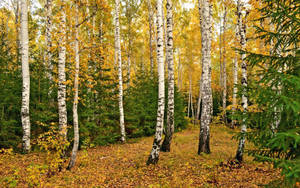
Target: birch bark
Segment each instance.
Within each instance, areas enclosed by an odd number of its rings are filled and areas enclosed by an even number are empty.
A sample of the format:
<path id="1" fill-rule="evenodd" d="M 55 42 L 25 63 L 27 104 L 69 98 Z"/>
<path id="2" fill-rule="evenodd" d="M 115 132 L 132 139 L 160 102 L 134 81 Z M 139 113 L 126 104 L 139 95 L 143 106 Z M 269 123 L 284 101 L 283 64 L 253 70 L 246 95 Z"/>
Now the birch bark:
<path id="1" fill-rule="evenodd" d="M 46 32 L 46 41 L 45 39 L 46 47 L 46 65 L 48 69 L 47 74 L 49 82 L 52 83 L 53 79 L 52 73 L 53 69 L 52 60 L 52 55 L 51 51 L 52 45 L 52 0 L 47 0 L 46 3 Z M 52 89 L 50 88 L 48 93 L 49 95 L 52 93 Z"/>
<path id="2" fill-rule="evenodd" d="M 58 68 L 58 102 L 59 122 L 59 126 L 60 134 L 64 136 L 65 140 L 67 136 L 67 118 L 66 97 L 66 83 L 65 85 L 66 79 L 65 69 L 66 51 L 66 19 L 65 6 L 65 2 L 64 0 L 60 0 L 61 5 L 60 8 L 61 15 L 60 18 L 60 32 L 59 30 L 60 38 L 59 47 Z"/>
<path id="3" fill-rule="evenodd" d="M 27 0 L 21 0 L 20 23 L 20 43 L 21 51 L 22 73 L 22 78 L 23 82 L 22 95 L 21 117 L 23 132 L 22 145 L 23 143 L 23 151 L 25 152 L 29 152 L 31 147 L 30 142 L 30 115 L 29 111 L 30 95 L 30 83 L 29 62 L 29 52 L 28 25 L 28 9 Z"/>
<path id="4" fill-rule="evenodd" d="M 122 69 L 121 48 L 120 39 L 120 24 L 119 20 L 120 4 L 120 0 L 115 0 L 115 64 L 118 64 L 118 68 L 119 86 L 119 103 L 120 121 L 120 127 L 121 137 L 121 141 L 124 142 L 126 141 L 126 137 L 124 121 L 124 117 L 123 100 L 123 88 Z"/>
<path id="5" fill-rule="evenodd" d="M 248 99 L 246 94 L 247 80 L 247 65 L 245 59 L 247 54 L 243 53 L 242 56 L 242 64 L 241 62 L 242 76 L 241 83 L 243 87 L 242 94 L 242 100 L 243 114 L 245 114 L 247 110 L 248 106 Z M 239 29 L 240 43 L 242 50 L 245 50 L 246 46 L 246 24 L 244 20 L 243 22 L 242 11 L 242 6 L 243 6 L 240 0 L 238 0 L 237 3 L 238 24 Z M 243 116 L 241 128 L 241 133 L 243 134 L 239 141 L 238 149 L 236 154 L 236 158 L 240 163 L 243 159 L 243 155 L 245 142 L 245 134 L 247 130 L 246 120 Z"/>
<path id="6" fill-rule="evenodd" d="M 158 102 L 157 119 L 155 136 L 151 152 L 148 159 L 147 164 L 147 165 L 151 164 L 155 164 L 158 162 L 162 136 L 164 119 L 165 95 L 164 92 L 165 91 L 164 78 L 164 49 L 163 47 L 164 43 L 163 38 L 164 40 L 163 33 L 163 14 L 162 16 L 163 1 L 161 0 L 157 0 L 157 52 L 158 74 Z"/>
<path id="7" fill-rule="evenodd" d="M 166 6 L 167 10 L 166 21 L 167 19 L 167 46 L 166 53 L 168 65 L 168 96 L 167 117 L 167 125 L 165 131 L 165 137 L 162 146 L 161 150 L 167 152 L 169 152 L 172 138 L 174 131 L 174 71 L 173 50 L 173 9 L 172 0 L 167 0 Z"/>
<path id="8" fill-rule="evenodd" d="M 202 18 L 202 31 L 201 35 L 202 45 L 202 76 L 203 80 L 202 93 L 202 108 L 201 117 L 200 130 L 199 141 L 198 154 L 202 153 L 202 152 L 206 153 L 210 153 L 209 139 L 210 139 L 209 125 L 210 125 L 212 117 L 212 99 L 211 76 L 211 43 L 212 37 L 211 39 L 212 21 L 212 14 L 210 2 L 209 0 L 202 0 L 201 6 Z"/>
<path id="9" fill-rule="evenodd" d="M 77 155 L 79 144 L 79 132 L 78 113 L 77 111 L 78 107 L 78 86 L 80 62 L 79 49 L 79 34 L 78 29 L 79 31 L 78 24 L 78 3 L 76 0 L 75 5 L 76 12 L 75 19 L 75 50 L 74 48 L 75 54 L 75 67 L 74 86 L 74 91 L 73 110 L 73 120 L 74 136 L 74 140 L 72 152 L 71 157 L 71 159 L 67 168 L 68 169 L 72 169 L 70 168 L 74 167 Z"/>

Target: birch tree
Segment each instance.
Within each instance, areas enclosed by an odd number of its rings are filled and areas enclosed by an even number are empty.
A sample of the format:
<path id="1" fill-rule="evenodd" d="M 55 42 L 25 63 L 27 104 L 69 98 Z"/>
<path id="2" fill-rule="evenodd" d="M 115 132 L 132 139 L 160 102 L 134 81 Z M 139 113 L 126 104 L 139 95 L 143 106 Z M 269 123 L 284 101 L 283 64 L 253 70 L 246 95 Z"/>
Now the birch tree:
<path id="1" fill-rule="evenodd" d="M 164 92 L 165 91 L 164 78 L 164 50 L 163 45 L 164 41 L 163 32 L 163 14 L 162 16 L 163 1 L 161 0 L 157 0 L 157 52 L 158 74 L 158 101 L 157 120 L 156 127 L 155 136 L 151 152 L 148 159 L 147 164 L 147 165 L 151 164 L 155 164 L 158 162 L 162 136 L 164 119 L 165 95 Z"/>
<path id="2" fill-rule="evenodd" d="M 46 38 L 45 42 L 46 46 L 46 65 L 48 69 L 47 73 L 48 79 L 50 82 L 51 83 L 53 81 L 52 74 L 53 67 L 52 62 L 52 55 L 51 51 L 52 45 L 52 33 L 51 35 L 52 29 L 52 0 L 47 0 L 46 3 L 45 10 L 46 8 L 46 32 L 45 30 Z M 51 89 L 49 89 L 49 95 L 52 93 Z"/>
<path id="3" fill-rule="evenodd" d="M 210 153 L 209 139 L 210 137 L 209 126 L 211 122 L 212 116 L 212 99 L 211 76 L 211 43 L 212 37 L 211 39 L 212 23 L 212 15 L 210 1 L 208 0 L 202 0 L 201 5 L 201 14 L 202 17 L 201 22 L 201 28 L 202 54 L 202 92 L 202 108 L 201 117 L 200 130 L 199 141 L 198 154 L 202 153 L 202 152 L 206 153 Z"/>
<path id="4" fill-rule="evenodd" d="M 123 100 L 123 89 L 122 70 L 121 49 L 120 38 L 120 27 L 119 18 L 120 4 L 120 0 L 115 0 L 115 64 L 118 64 L 118 69 L 119 87 L 119 103 L 120 121 L 120 127 L 121 137 L 121 141 L 124 142 L 126 141 L 126 137 L 124 121 L 124 117 Z"/>
<path id="5" fill-rule="evenodd" d="M 172 0 L 167 0 L 166 6 L 167 10 L 166 20 L 167 22 L 167 47 L 166 52 L 168 67 L 168 96 L 167 117 L 167 125 L 165 131 L 165 137 L 162 146 L 162 151 L 164 151 L 169 152 L 172 138 L 174 131 L 174 71 L 173 50 L 173 9 Z"/>
<path id="6" fill-rule="evenodd" d="M 237 90 L 238 78 L 238 54 L 236 50 L 235 53 L 235 54 L 233 66 L 233 91 L 232 110 L 233 116 L 236 110 L 237 102 L 237 96 L 238 88 Z M 231 128 L 235 128 L 234 127 L 236 123 L 236 120 L 234 119 L 233 118 Z M 236 39 L 238 39 L 238 26 L 236 26 Z"/>
<path id="7" fill-rule="evenodd" d="M 21 113 L 21 117 L 23 132 L 23 136 L 22 140 L 23 148 L 24 152 L 29 152 L 31 147 L 30 142 L 30 115 L 29 111 L 30 95 L 30 83 L 29 62 L 29 51 L 28 24 L 28 9 L 27 0 L 21 0 L 20 21 L 20 43 L 21 51 L 22 73 L 22 100 Z"/>
<path id="8" fill-rule="evenodd" d="M 75 12 L 76 10 L 75 19 L 75 45 L 74 49 L 75 53 L 75 66 L 74 85 L 74 90 L 73 109 L 73 121 L 74 135 L 74 139 L 73 148 L 72 150 L 71 159 L 67 168 L 67 169 L 71 169 L 75 164 L 76 159 L 79 145 L 79 134 L 78 115 L 78 111 L 77 113 L 78 105 L 78 86 L 80 62 L 79 49 L 79 34 L 78 29 L 79 31 L 78 20 L 78 13 L 79 15 L 78 8 L 78 3 L 76 0 L 75 5 Z"/>
<path id="9" fill-rule="evenodd" d="M 243 87 L 242 94 L 242 102 L 243 113 L 244 115 L 247 111 L 248 105 L 248 100 L 246 92 L 247 82 L 247 66 L 245 58 L 246 58 L 246 54 L 244 52 L 241 57 L 242 61 L 241 65 L 242 73 L 241 83 Z M 239 33 L 241 49 L 245 51 L 246 45 L 246 24 L 244 20 L 243 22 L 242 8 L 243 6 L 240 0 L 238 0 L 237 3 L 238 24 Z M 246 120 L 244 116 L 242 120 L 241 130 L 242 136 L 239 141 L 238 149 L 236 155 L 236 159 L 241 162 L 243 159 L 243 154 L 245 142 L 245 134 L 247 130 Z"/>
<path id="10" fill-rule="evenodd" d="M 65 85 L 66 79 L 65 67 L 66 55 L 66 21 L 65 4 L 64 0 L 60 0 L 60 22 L 59 24 L 60 28 L 59 32 L 60 36 L 59 47 L 58 52 L 59 50 L 58 59 L 58 102 L 59 122 L 59 128 L 60 132 L 65 138 L 66 140 L 67 132 L 67 118 L 66 97 L 66 83 Z"/>

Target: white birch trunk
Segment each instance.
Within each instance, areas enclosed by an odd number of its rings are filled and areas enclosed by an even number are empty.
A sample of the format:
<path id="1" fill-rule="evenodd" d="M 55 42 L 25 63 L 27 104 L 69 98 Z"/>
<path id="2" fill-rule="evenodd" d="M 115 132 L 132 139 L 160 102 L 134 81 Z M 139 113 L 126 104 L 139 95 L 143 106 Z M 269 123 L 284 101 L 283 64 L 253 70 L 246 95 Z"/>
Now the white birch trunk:
<path id="1" fill-rule="evenodd" d="M 115 64 L 118 64 L 118 68 L 119 86 L 119 105 L 120 119 L 120 123 L 121 141 L 124 143 L 126 141 L 126 137 L 124 121 L 124 117 L 123 100 L 123 88 L 122 69 L 121 49 L 120 36 L 120 24 L 119 20 L 120 4 L 120 0 L 115 0 Z"/>
<path id="2" fill-rule="evenodd" d="M 233 116 L 236 110 L 237 104 L 237 96 L 238 88 L 237 90 L 238 76 L 238 61 L 237 57 L 238 55 L 236 51 L 235 54 L 234 60 L 233 73 L 233 95 L 232 110 Z M 236 120 L 234 119 L 232 119 L 232 123 L 231 128 L 235 128 L 234 127 L 236 124 Z"/>
<path id="3" fill-rule="evenodd" d="M 75 50 L 74 48 L 75 54 L 75 67 L 74 86 L 74 91 L 73 110 L 73 120 L 74 136 L 74 140 L 72 152 L 70 161 L 68 166 L 67 169 L 72 169 L 70 168 L 74 167 L 77 155 L 79 144 L 79 132 L 78 113 L 77 111 L 78 107 L 78 99 L 79 71 L 80 65 L 79 46 L 79 34 L 78 29 L 79 31 L 78 24 L 78 3 L 76 0 L 75 5 L 76 9 L 75 22 Z"/>
<path id="4" fill-rule="evenodd" d="M 169 152 L 172 138 L 174 131 L 174 70 L 173 49 L 173 9 L 172 0 L 167 0 L 166 9 L 167 7 L 167 13 L 166 17 L 167 23 L 167 46 L 166 53 L 168 65 L 168 97 L 167 118 L 167 125 L 165 131 L 165 137 L 162 146 L 162 151 L 164 151 Z"/>
<path id="5" fill-rule="evenodd" d="M 60 134 L 64 136 L 65 140 L 67 136 L 67 118 L 66 97 L 66 83 L 65 85 L 66 79 L 65 69 L 66 53 L 66 21 L 65 4 L 64 0 L 60 1 L 61 5 L 60 10 L 61 14 L 60 19 L 60 34 L 58 64 L 58 102 L 59 122 L 59 126 Z"/>
<path id="6" fill-rule="evenodd" d="M 158 101 L 157 120 L 155 136 L 152 149 L 148 159 L 147 164 L 155 164 L 158 162 L 161 143 L 163 130 L 164 117 L 165 99 L 165 95 L 164 90 L 165 92 L 164 77 L 164 51 L 163 44 L 164 46 L 163 27 L 163 14 L 162 16 L 163 1 L 161 0 L 157 0 L 157 52 L 158 74 Z"/>
<path id="7" fill-rule="evenodd" d="M 241 83 L 244 88 L 243 87 L 242 96 L 242 100 L 243 114 L 245 114 L 247 110 L 248 106 L 248 100 L 246 92 L 247 82 L 247 65 L 245 59 L 247 54 L 243 53 L 242 56 L 242 64 L 241 62 L 242 76 Z M 240 0 L 238 0 L 237 3 L 238 24 L 239 30 L 240 42 L 242 50 L 246 50 L 246 23 L 243 23 L 242 11 L 242 5 Z M 241 162 L 243 160 L 243 156 L 245 141 L 245 136 L 243 135 L 239 141 L 238 149 L 236 155 L 236 159 Z M 244 134 L 247 132 L 247 128 L 245 116 L 244 118 L 243 116 L 241 128 L 241 133 Z"/>
<path id="8" fill-rule="evenodd" d="M 212 15 L 210 1 L 208 0 L 202 0 L 201 6 L 202 18 L 202 27 L 201 25 L 202 31 L 201 35 L 202 47 L 202 85 L 202 108 L 201 117 L 200 130 L 199 141 L 198 154 L 202 153 L 202 152 L 206 153 L 210 153 L 210 149 L 209 142 L 210 137 L 209 126 L 211 122 L 212 118 L 212 99 L 211 76 L 211 43 L 212 37 L 211 39 L 212 23 Z"/>
<path id="9" fill-rule="evenodd" d="M 52 57 L 51 49 L 52 47 L 52 0 L 47 0 L 46 3 L 46 40 L 45 39 L 46 47 L 46 65 L 48 69 L 47 74 L 49 82 L 52 83 L 53 81 L 52 70 L 53 72 Z M 51 95 L 52 91 L 52 90 L 50 87 L 49 90 L 48 95 Z"/>
<path id="10" fill-rule="evenodd" d="M 21 117 L 23 132 L 22 145 L 23 143 L 23 151 L 25 152 L 29 152 L 31 147 L 30 142 L 30 115 L 29 111 L 30 95 L 30 83 L 29 62 L 29 49 L 28 28 L 28 9 L 27 0 L 21 0 L 20 31 L 20 44 L 21 50 L 22 72 L 22 78 L 23 82 L 22 93 L 22 98 Z"/>

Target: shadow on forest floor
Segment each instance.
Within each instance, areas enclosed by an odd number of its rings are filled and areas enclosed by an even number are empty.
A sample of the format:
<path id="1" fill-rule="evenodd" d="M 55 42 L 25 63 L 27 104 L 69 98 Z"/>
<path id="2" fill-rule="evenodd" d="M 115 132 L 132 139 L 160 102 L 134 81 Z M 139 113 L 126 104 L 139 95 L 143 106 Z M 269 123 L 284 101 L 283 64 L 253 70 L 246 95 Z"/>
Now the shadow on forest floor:
<path id="1" fill-rule="evenodd" d="M 250 157 L 245 156 L 245 162 L 241 165 L 234 164 L 231 160 L 235 154 L 237 145 L 236 141 L 231 139 L 233 135 L 231 129 L 221 126 L 211 126 L 211 154 L 207 154 L 197 155 L 197 151 L 199 128 L 195 127 L 191 127 L 174 135 L 170 153 L 160 153 L 160 159 L 158 164 L 147 166 L 146 161 L 151 149 L 153 137 L 148 137 L 133 141 L 126 144 L 115 144 L 108 146 L 103 146 L 90 149 L 86 151 L 80 151 L 76 165 L 71 171 L 64 170 L 50 177 L 40 172 L 35 172 L 35 168 L 27 168 L 33 165 L 43 164 L 45 155 L 40 153 L 33 153 L 26 155 L 13 154 L 8 157 L 0 154 L 0 187 L 7 186 L 26 187 L 30 185 L 42 187 L 150 187 L 256 187 L 265 185 L 275 180 L 280 178 L 280 172 L 270 166 L 272 165 L 253 162 Z M 34 185 L 31 181 L 37 181 Z"/>

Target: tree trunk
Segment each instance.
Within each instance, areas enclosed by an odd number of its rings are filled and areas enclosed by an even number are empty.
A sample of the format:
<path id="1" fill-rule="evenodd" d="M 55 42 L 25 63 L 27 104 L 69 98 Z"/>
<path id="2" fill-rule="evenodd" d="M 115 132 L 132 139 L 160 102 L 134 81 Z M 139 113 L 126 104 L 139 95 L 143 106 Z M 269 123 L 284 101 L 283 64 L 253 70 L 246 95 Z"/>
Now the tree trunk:
<path id="1" fill-rule="evenodd" d="M 78 115 L 77 109 L 78 107 L 78 86 L 80 62 L 79 51 L 79 45 L 78 26 L 78 3 L 76 0 L 75 5 L 76 9 L 75 22 L 75 50 L 74 48 L 75 54 L 75 67 L 74 86 L 74 91 L 73 110 L 73 116 L 74 136 L 74 140 L 72 152 L 71 157 L 71 159 L 67 168 L 68 169 L 70 170 L 75 164 L 77 154 L 78 150 L 79 142 L 79 134 Z"/>
<path id="2" fill-rule="evenodd" d="M 190 94 L 190 106 L 192 115 L 192 119 L 194 123 L 195 117 L 194 119 L 194 115 L 193 100 L 192 85 L 192 78 L 190 73 L 189 80 L 189 88 L 190 92 L 189 90 Z"/>
<path id="3" fill-rule="evenodd" d="M 243 87 L 242 92 L 242 100 L 243 114 L 245 114 L 247 110 L 248 106 L 248 100 L 246 92 L 247 82 L 247 65 L 245 59 L 247 54 L 243 53 L 242 56 L 242 62 L 241 66 L 242 70 L 242 76 L 241 83 Z M 237 3 L 238 24 L 239 30 L 240 42 L 242 50 L 245 50 L 246 46 L 246 23 L 243 23 L 242 12 L 242 5 L 240 0 L 238 0 Z M 236 154 L 236 158 L 240 163 L 243 159 L 243 154 L 245 142 L 245 134 L 247 130 L 246 120 L 243 116 L 241 128 L 241 133 L 243 134 L 239 141 L 238 149 Z"/>
<path id="4" fill-rule="evenodd" d="M 163 42 L 164 44 L 163 37 L 163 14 L 162 16 L 163 1 L 161 0 L 157 0 L 157 52 L 158 74 L 158 101 L 157 120 L 155 136 L 152 149 L 147 162 L 147 165 L 151 164 L 155 164 L 158 162 L 161 142 L 163 129 L 164 117 L 165 97 L 164 72 L 164 55 Z"/>
<path id="5" fill-rule="evenodd" d="M 30 95 L 30 83 L 29 62 L 29 52 L 28 25 L 28 9 L 27 0 L 21 0 L 20 31 L 20 42 L 21 50 L 22 72 L 22 78 L 23 82 L 22 97 L 21 118 L 23 131 L 23 136 L 22 140 L 23 146 L 23 151 L 25 152 L 29 152 L 31 147 L 30 142 L 30 115 L 29 111 Z"/>
<path id="6" fill-rule="evenodd" d="M 152 40 L 153 40 L 152 33 L 152 20 L 153 15 L 151 3 L 151 0 L 147 0 L 148 10 L 148 14 L 149 30 L 149 42 L 150 58 L 150 72 L 152 76 L 153 74 L 154 64 L 153 59 L 153 55 Z"/>
<path id="7" fill-rule="evenodd" d="M 220 59 L 220 73 L 219 77 L 220 89 L 221 87 L 220 92 L 222 92 L 223 86 L 222 88 L 223 83 L 223 74 L 222 59 L 222 21 L 220 16 L 220 30 L 219 43 L 219 47 L 220 51 L 219 55 Z"/>
<path id="8" fill-rule="evenodd" d="M 224 6 L 225 8 L 223 20 L 223 54 L 222 52 L 223 58 L 223 76 L 223 91 L 222 102 L 223 114 L 223 118 L 222 118 L 225 124 L 226 124 L 226 110 L 227 92 L 227 82 L 226 65 L 226 48 L 225 39 L 226 25 L 226 21 L 227 9 L 226 5 Z"/>
<path id="9" fill-rule="evenodd" d="M 202 108 L 201 117 L 200 130 L 199 141 L 198 154 L 200 155 L 201 152 L 210 153 L 210 149 L 209 142 L 210 137 L 209 126 L 211 122 L 212 116 L 212 99 L 211 76 L 211 47 L 212 15 L 210 1 L 208 0 L 202 0 L 201 6 L 202 18 L 202 27 L 201 25 L 202 31 L 201 35 L 202 41 L 202 80 Z"/>
<path id="10" fill-rule="evenodd" d="M 174 130 L 174 71 L 173 50 L 173 11 L 172 0 L 167 0 L 166 9 L 167 7 L 167 14 L 166 18 L 167 22 L 167 48 L 166 52 L 167 52 L 166 56 L 168 56 L 167 61 L 168 59 L 168 98 L 167 117 L 167 126 L 165 130 L 165 137 L 162 146 L 162 151 L 169 152 L 172 138 Z"/>
<path id="11" fill-rule="evenodd" d="M 58 68 L 58 102 L 59 122 L 59 127 L 60 133 L 66 140 L 67 134 L 67 118 L 66 97 L 66 83 L 65 85 L 66 79 L 65 69 L 66 51 L 66 19 L 65 8 L 65 4 L 64 0 L 61 0 L 61 5 L 60 10 L 61 14 L 60 19 L 60 38 L 59 47 Z"/>
<path id="12" fill-rule="evenodd" d="M 122 70 L 121 49 L 120 38 L 120 29 L 119 16 L 120 4 L 120 0 L 115 0 L 116 7 L 115 8 L 115 64 L 118 64 L 118 68 L 119 86 L 119 105 L 120 119 L 120 123 L 121 141 L 124 143 L 126 141 L 126 137 L 124 121 L 124 117 L 123 100 L 123 89 Z"/>
<path id="13" fill-rule="evenodd" d="M 237 90 L 238 78 L 238 61 L 237 57 L 238 55 L 236 51 L 235 54 L 234 62 L 233 73 L 233 95 L 232 110 L 233 116 L 236 110 L 237 104 L 237 94 L 238 88 Z M 233 117 L 231 128 L 234 128 L 235 124 L 236 126 L 236 121 Z"/>
<path id="14" fill-rule="evenodd" d="M 199 86 L 199 92 L 198 99 L 197 108 L 196 119 L 199 120 L 200 120 L 200 115 L 201 105 L 200 107 L 201 103 L 202 93 L 201 94 L 202 88 L 201 90 L 202 84 L 202 77 L 201 75 Z"/>
<path id="15" fill-rule="evenodd" d="M 163 33 L 164 41 L 164 46 L 165 54 L 167 50 L 167 31 L 165 21 L 164 7 L 162 7 L 162 15 L 163 27 L 163 31 L 164 35 Z M 168 58 L 167 54 L 165 57 L 164 66 L 165 75 L 167 72 L 168 62 L 167 58 Z"/>
<path id="16" fill-rule="evenodd" d="M 46 3 L 46 32 L 46 41 L 45 39 L 46 47 L 46 65 L 48 69 L 47 72 L 48 79 L 51 84 L 53 81 L 52 70 L 53 72 L 52 57 L 51 49 L 52 47 L 52 10 L 52 0 L 47 0 Z M 51 87 L 50 86 L 48 93 L 49 97 L 51 95 L 52 91 Z"/>
<path id="17" fill-rule="evenodd" d="M 16 48 L 17 54 L 17 61 L 19 62 L 21 61 L 20 57 L 21 59 L 21 53 L 20 55 L 21 50 L 20 41 L 21 38 L 20 33 L 20 22 L 19 24 L 20 20 L 20 2 L 19 0 L 15 0 L 13 1 L 14 7 L 15 21 L 16 33 L 17 37 L 16 38 L 16 42 L 17 50 Z"/>

